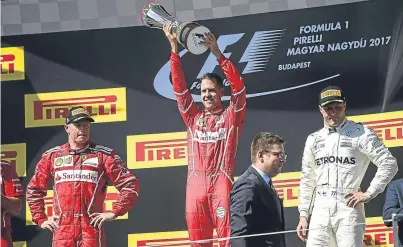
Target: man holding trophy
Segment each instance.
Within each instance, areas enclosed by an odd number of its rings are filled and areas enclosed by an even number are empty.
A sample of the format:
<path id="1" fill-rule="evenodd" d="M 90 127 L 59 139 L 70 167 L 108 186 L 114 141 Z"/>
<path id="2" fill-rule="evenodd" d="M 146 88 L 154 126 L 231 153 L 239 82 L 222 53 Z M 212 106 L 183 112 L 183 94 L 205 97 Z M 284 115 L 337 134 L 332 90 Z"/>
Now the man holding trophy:
<path id="1" fill-rule="evenodd" d="M 230 60 L 224 56 L 218 47 L 217 41 L 212 33 L 204 33 L 201 43 L 212 52 L 225 75 L 231 88 L 231 96 L 230 105 L 224 110 L 221 98 L 224 94 L 223 79 L 216 73 L 207 73 L 201 77 L 201 97 L 204 109 L 199 108 L 195 103 L 187 86 L 180 58 L 178 54 L 178 44 L 177 35 L 172 33 L 172 28 L 175 24 L 171 21 L 164 24 L 163 29 L 171 47 L 171 68 L 173 87 L 180 113 L 187 127 L 188 135 L 188 172 L 186 198 L 186 218 L 189 235 L 193 246 L 212 246 L 212 241 L 201 241 L 213 238 L 213 229 L 215 228 L 219 238 L 226 238 L 230 237 L 229 197 L 233 181 L 233 174 L 237 147 L 241 132 L 246 109 L 246 92 L 244 84 L 238 70 Z M 220 246 L 230 247 L 230 240 L 220 241 Z"/>

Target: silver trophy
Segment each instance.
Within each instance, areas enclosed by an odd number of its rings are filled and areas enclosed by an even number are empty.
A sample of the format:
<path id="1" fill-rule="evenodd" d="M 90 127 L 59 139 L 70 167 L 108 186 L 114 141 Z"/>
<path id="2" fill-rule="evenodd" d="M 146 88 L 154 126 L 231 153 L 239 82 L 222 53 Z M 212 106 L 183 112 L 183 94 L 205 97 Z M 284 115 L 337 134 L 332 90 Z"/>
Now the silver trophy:
<path id="1" fill-rule="evenodd" d="M 202 42 L 204 41 L 205 33 L 209 33 L 211 31 L 209 29 L 201 25 L 194 22 L 181 22 L 177 20 L 166 11 L 164 7 L 157 2 L 151 2 L 144 6 L 141 12 L 141 20 L 144 25 L 151 28 L 155 28 L 162 29 L 164 24 L 171 22 L 173 23 L 172 32 L 175 33 L 178 41 L 182 46 L 193 54 L 198 55 L 204 53 L 208 48 Z"/>

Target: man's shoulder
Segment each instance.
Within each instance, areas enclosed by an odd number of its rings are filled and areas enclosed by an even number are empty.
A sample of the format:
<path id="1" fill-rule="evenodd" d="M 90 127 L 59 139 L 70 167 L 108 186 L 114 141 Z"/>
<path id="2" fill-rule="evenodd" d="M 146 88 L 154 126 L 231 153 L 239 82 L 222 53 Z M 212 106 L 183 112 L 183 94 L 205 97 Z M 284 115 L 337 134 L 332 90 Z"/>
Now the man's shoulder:
<path id="1" fill-rule="evenodd" d="M 5 160 L 1 160 L 1 166 L 2 168 L 5 167 L 7 168 L 11 166 L 11 163 L 10 162 Z"/>
<path id="2" fill-rule="evenodd" d="M 1 160 L 1 174 L 4 175 L 9 173 L 9 170 L 11 170 L 11 163 L 5 160 Z"/>
<path id="3" fill-rule="evenodd" d="M 322 127 L 323 128 L 320 128 L 316 130 L 315 131 L 310 133 L 307 137 L 307 142 L 311 142 L 312 143 L 325 133 L 324 130 L 326 130 Z"/>
<path id="4" fill-rule="evenodd" d="M 235 181 L 234 186 L 234 187 L 238 187 L 248 185 L 252 185 L 252 186 L 256 184 L 256 180 L 257 180 L 255 175 L 249 171 L 249 168 Z"/>
<path id="5" fill-rule="evenodd" d="M 51 148 L 45 151 L 42 155 L 42 157 L 52 155 L 53 153 L 63 151 L 65 148 L 66 150 L 66 144 L 61 144 L 63 145 L 59 145 Z"/>
<path id="6" fill-rule="evenodd" d="M 398 179 L 391 181 L 391 184 L 397 187 L 403 186 L 403 178 L 399 178 L 401 179 Z"/>
<path id="7" fill-rule="evenodd" d="M 369 125 L 361 122 L 357 122 L 349 119 L 347 119 L 346 124 L 346 128 L 351 130 L 352 129 L 359 132 L 369 132 L 373 131 L 372 127 Z"/>
<path id="8" fill-rule="evenodd" d="M 117 154 L 115 150 L 115 149 L 99 144 L 93 143 L 89 148 L 91 151 L 99 153 L 97 152 L 99 152 L 103 154 L 108 156 Z"/>
<path id="9" fill-rule="evenodd" d="M 343 128 L 345 134 L 353 138 L 357 138 L 362 141 L 377 139 L 379 139 L 378 135 L 370 125 L 360 122 L 356 122 L 351 120 L 347 120 L 346 126 L 347 127 Z"/>

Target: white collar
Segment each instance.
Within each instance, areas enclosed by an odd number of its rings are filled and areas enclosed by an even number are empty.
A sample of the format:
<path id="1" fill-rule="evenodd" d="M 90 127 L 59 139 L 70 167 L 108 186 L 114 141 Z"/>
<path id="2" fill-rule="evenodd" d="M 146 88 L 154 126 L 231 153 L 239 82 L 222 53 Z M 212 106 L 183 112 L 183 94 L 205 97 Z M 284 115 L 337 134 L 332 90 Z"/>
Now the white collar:
<path id="1" fill-rule="evenodd" d="M 342 129 L 345 126 L 347 122 L 347 118 L 345 116 L 345 118 L 338 126 L 334 127 L 330 127 L 325 124 L 327 123 L 324 123 L 324 129 L 325 129 L 329 132 L 327 133 L 339 132 L 341 128 Z"/>

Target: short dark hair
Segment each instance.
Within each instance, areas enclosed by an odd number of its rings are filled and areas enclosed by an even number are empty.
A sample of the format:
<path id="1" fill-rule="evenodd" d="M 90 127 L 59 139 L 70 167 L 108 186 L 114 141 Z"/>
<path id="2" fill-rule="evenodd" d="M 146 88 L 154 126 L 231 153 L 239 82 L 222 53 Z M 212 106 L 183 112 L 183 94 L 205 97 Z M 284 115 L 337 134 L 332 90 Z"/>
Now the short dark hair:
<path id="1" fill-rule="evenodd" d="M 253 164 L 256 160 L 257 153 L 262 150 L 264 150 L 269 151 L 274 144 L 281 144 L 285 143 L 284 139 L 280 136 L 274 133 L 270 132 L 259 132 L 253 139 L 251 145 L 251 161 Z"/>
<path id="2" fill-rule="evenodd" d="M 223 83 L 223 79 L 219 74 L 213 73 L 208 73 L 204 74 L 200 79 L 200 83 L 203 79 L 207 79 L 211 80 L 215 82 L 219 88 L 223 88 L 224 87 Z"/>

